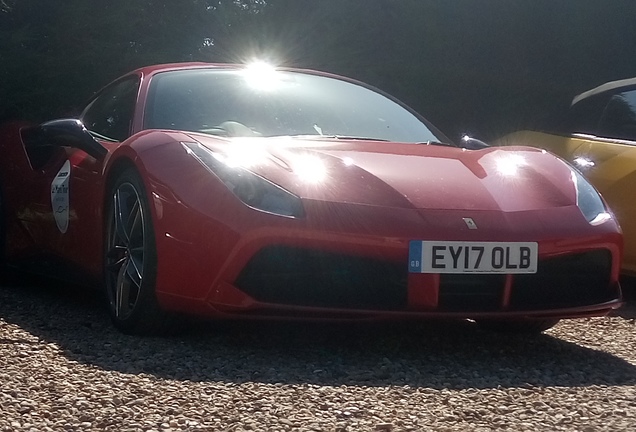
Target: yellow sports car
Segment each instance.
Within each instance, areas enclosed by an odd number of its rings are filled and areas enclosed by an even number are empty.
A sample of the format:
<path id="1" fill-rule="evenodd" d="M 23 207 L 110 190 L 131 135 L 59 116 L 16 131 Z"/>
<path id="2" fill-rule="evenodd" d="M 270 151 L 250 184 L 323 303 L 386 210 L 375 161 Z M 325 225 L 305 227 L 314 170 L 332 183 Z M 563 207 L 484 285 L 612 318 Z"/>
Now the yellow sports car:
<path id="1" fill-rule="evenodd" d="M 603 195 L 618 219 L 624 232 L 625 246 L 624 261 L 621 269 L 625 275 L 636 276 L 636 78 L 609 82 L 579 95 L 574 98 L 564 120 L 560 126 L 548 131 L 520 131 L 505 136 L 492 143 L 499 146 L 526 145 L 542 148 L 564 158 L 578 168 Z"/>

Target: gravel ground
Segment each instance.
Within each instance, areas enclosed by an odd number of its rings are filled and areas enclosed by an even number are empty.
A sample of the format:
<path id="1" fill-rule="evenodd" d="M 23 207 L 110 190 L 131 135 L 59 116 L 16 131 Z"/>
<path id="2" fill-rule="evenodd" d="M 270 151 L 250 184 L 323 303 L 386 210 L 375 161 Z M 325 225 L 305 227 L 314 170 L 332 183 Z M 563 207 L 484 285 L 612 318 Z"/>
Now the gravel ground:
<path id="1" fill-rule="evenodd" d="M 414 430 L 459 431 L 630 431 L 636 429 L 636 308 L 632 305 L 611 317 L 565 321 L 543 335 L 529 338 L 487 333 L 467 322 L 449 323 L 367 325 L 276 323 L 259 324 L 231 323 L 193 325 L 184 335 L 162 338 L 124 337 L 113 329 L 97 294 L 40 281 L 22 286 L 14 281 L 0 286 L 0 431 L 308 431 L 403 431 Z"/>

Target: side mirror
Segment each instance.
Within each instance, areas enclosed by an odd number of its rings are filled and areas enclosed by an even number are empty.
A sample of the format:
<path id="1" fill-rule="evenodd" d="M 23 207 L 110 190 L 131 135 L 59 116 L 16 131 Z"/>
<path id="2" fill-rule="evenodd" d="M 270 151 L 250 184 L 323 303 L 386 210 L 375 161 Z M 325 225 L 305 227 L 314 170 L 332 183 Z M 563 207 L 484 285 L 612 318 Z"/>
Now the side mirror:
<path id="1" fill-rule="evenodd" d="M 26 147 L 32 149 L 50 146 L 68 146 L 80 149 L 98 160 L 103 160 L 108 152 L 88 131 L 80 120 L 74 119 L 60 119 L 46 122 L 34 127 L 22 130 L 22 137 Z"/>
<path id="2" fill-rule="evenodd" d="M 483 149 L 488 147 L 490 146 L 486 143 L 478 139 L 471 137 L 467 135 L 463 135 L 461 139 L 461 147 L 470 150 L 476 150 Z"/>

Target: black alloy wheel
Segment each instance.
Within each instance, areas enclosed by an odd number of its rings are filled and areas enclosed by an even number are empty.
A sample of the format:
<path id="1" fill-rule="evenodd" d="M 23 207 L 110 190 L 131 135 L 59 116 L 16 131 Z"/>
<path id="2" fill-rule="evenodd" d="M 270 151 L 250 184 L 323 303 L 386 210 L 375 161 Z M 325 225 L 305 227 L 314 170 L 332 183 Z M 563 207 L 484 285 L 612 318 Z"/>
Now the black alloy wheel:
<path id="1" fill-rule="evenodd" d="M 8 223 L 7 210 L 7 205 L 3 191 L 2 184 L 0 184 L 0 285 L 19 283 L 22 283 L 15 278 L 15 272 L 6 265 L 7 261 L 7 233 L 8 229 L 7 227 Z"/>
<path id="2" fill-rule="evenodd" d="M 126 169 L 115 181 L 110 191 L 110 202 L 107 206 L 107 214 L 105 248 L 105 284 L 111 318 L 115 327 L 126 334 L 147 334 L 161 332 L 165 323 L 163 319 L 164 315 L 157 303 L 155 292 L 155 284 L 157 260 L 155 240 L 152 226 L 151 215 L 142 180 L 134 169 Z"/>
<path id="3" fill-rule="evenodd" d="M 4 198 L 2 188 L 2 184 L 0 184 L 0 271 L 2 271 L 2 267 L 4 266 L 6 245 L 6 226 L 5 209 Z"/>

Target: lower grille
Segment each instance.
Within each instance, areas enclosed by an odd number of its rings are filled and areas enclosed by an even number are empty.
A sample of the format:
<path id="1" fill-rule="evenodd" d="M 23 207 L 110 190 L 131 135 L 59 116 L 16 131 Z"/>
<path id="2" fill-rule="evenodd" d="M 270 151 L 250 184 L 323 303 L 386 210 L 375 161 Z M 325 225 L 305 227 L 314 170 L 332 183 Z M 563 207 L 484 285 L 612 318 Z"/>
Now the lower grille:
<path id="1" fill-rule="evenodd" d="M 326 252 L 278 246 L 264 248 L 253 257 L 237 279 L 236 286 L 258 301 L 292 305 L 355 309 L 384 310 L 401 310 L 407 308 L 407 272 L 406 265 L 397 265 L 383 261 Z"/>
<path id="2" fill-rule="evenodd" d="M 408 306 L 407 266 L 384 261 L 326 252 L 279 246 L 271 246 L 263 249 L 253 257 L 235 282 L 236 286 L 260 302 L 302 306 L 350 309 L 355 310 L 406 310 Z M 603 303 L 618 298 L 618 291 L 609 287 L 611 268 L 611 254 L 605 250 L 597 250 L 588 252 L 540 260 L 537 273 L 513 275 L 508 311 L 541 310 L 585 306 Z M 437 312 L 492 312 L 504 309 L 504 291 L 506 276 L 498 274 L 441 274 L 440 280 Z"/>
<path id="3" fill-rule="evenodd" d="M 515 275 L 510 303 L 510 308 L 514 310 L 527 310 L 549 308 L 572 307 L 583 306 L 607 302 L 617 297 L 618 293 L 609 288 L 611 269 L 611 253 L 603 249 L 584 253 L 553 258 L 539 262 L 537 274 Z"/>
<path id="4" fill-rule="evenodd" d="M 486 274 L 475 275 L 465 274 L 441 274 L 440 278 L 439 301 L 439 309 L 445 311 L 493 311 L 501 309 L 505 279 L 505 275 L 495 274 L 496 275 Z"/>

